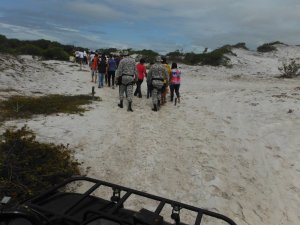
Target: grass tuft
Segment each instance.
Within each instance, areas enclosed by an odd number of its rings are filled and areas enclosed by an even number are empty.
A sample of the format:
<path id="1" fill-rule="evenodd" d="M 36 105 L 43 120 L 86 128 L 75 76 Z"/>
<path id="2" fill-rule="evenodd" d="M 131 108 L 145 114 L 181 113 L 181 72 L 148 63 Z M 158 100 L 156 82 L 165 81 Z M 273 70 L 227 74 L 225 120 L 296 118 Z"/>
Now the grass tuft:
<path id="1" fill-rule="evenodd" d="M 47 115 L 58 113 L 68 113 L 72 114 L 77 113 L 82 113 L 87 110 L 81 107 L 83 105 L 92 103 L 93 97 L 89 95 L 63 96 L 65 95 L 49 95 L 47 96 L 37 97 L 15 96 L 10 97 L 8 100 L 0 102 L 0 111 L 2 115 L 2 119 L 17 118 L 29 118 L 34 115 L 38 114 L 42 114 Z M 94 97 L 94 100 L 102 100 L 98 97 Z"/>

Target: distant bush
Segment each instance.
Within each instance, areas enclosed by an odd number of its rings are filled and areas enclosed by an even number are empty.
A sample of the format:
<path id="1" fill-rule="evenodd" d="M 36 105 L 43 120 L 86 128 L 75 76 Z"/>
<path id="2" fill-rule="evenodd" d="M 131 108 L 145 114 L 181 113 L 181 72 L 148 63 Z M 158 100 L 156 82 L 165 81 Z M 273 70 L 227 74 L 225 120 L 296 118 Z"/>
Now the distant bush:
<path id="1" fill-rule="evenodd" d="M 197 64 L 205 65 L 218 66 L 222 65 L 227 66 L 228 64 L 229 59 L 224 55 L 227 54 L 233 54 L 232 50 L 231 52 L 232 46 L 228 45 L 226 45 L 222 47 L 214 50 L 214 51 L 207 53 L 195 54 L 197 53 L 186 53 L 184 58 L 184 62 L 188 64 L 194 65 Z"/>
<path id="2" fill-rule="evenodd" d="M 99 48 L 101 49 L 97 49 L 96 52 L 103 54 L 109 55 L 110 54 L 114 52 L 117 52 L 119 50 L 115 48 Z"/>
<path id="3" fill-rule="evenodd" d="M 222 65 L 227 66 L 228 64 L 229 58 L 228 58 L 224 55 L 227 54 L 235 55 L 232 51 L 232 46 L 228 45 L 226 45 L 213 51 L 209 53 L 204 54 L 203 64 L 215 66 Z"/>
<path id="4" fill-rule="evenodd" d="M 30 44 L 27 44 L 25 45 L 21 47 L 20 47 L 19 51 L 23 53 L 21 54 L 29 55 L 38 56 L 42 56 L 43 54 L 43 50 L 40 48 L 34 45 Z"/>
<path id="5" fill-rule="evenodd" d="M 170 52 L 166 54 L 167 57 L 170 62 L 182 62 L 185 56 L 186 55 L 178 50 L 175 51 L 171 52 Z"/>
<path id="6" fill-rule="evenodd" d="M 1 195 L 11 196 L 20 201 L 37 194 L 54 185 L 59 183 L 72 176 L 80 174 L 79 167 L 80 164 L 72 158 L 71 151 L 66 146 L 42 143 L 37 142 L 34 133 L 25 126 L 20 129 L 14 131 L 12 130 L 6 130 L 4 134 L 0 136 L 1 140 L 0 145 L 0 185 Z"/>
<path id="7" fill-rule="evenodd" d="M 278 49 L 274 46 L 269 44 L 264 44 L 260 46 L 257 48 L 258 53 L 259 52 L 268 52 L 275 51 Z"/>
<path id="8" fill-rule="evenodd" d="M 159 53 L 155 52 L 156 51 L 146 49 L 140 50 L 135 50 L 129 49 L 129 53 L 132 54 L 137 54 L 141 57 L 139 58 L 144 58 L 146 62 L 147 63 L 154 62 L 157 55 L 158 57 Z"/>
<path id="9" fill-rule="evenodd" d="M 68 61 L 69 59 L 69 54 L 66 53 L 62 48 L 56 47 L 51 47 L 44 51 L 43 56 L 46 59 L 50 59 L 61 60 Z"/>
<path id="10" fill-rule="evenodd" d="M 24 54 L 28 55 L 39 56 L 45 59 L 50 59 L 63 60 L 67 61 L 68 60 L 70 55 L 73 55 L 73 51 L 75 50 L 74 46 L 68 45 L 63 45 L 57 42 L 52 42 L 44 39 L 32 41 L 22 41 L 15 39 L 8 39 L 4 36 L 0 34 L 0 52 L 4 53 L 17 54 L 17 55 Z"/>
<path id="11" fill-rule="evenodd" d="M 257 46 L 257 51 L 260 52 L 268 52 L 275 51 L 278 49 L 273 45 L 280 44 L 286 45 L 283 43 L 278 41 L 274 41 L 276 42 L 266 43 L 264 44 L 258 47 Z"/>
<path id="12" fill-rule="evenodd" d="M 38 40 L 32 41 L 27 41 L 25 42 L 31 43 L 36 46 L 42 49 L 46 49 L 50 47 L 51 43 L 51 41 L 42 39 Z"/>
<path id="13" fill-rule="evenodd" d="M 274 41 L 276 42 L 272 42 L 268 44 L 273 45 L 280 44 L 285 45 L 287 44 L 283 44 L 285 43 L 278 41 Z"/>
<path id="14" fill-rule="evenodd" d="M 287 62 L 283 63 L 282 67 L 277 68 L 281 71 L 282 74 L 281 77 L 284 78 L 292 78 L 300 75 L 298 72 L 300 68 L 300 64 L 297 64 L 295 59 L 290 59 L 289 62 Z"/>
<path id="15" fill-rule="evenodd" d="M 186 53 L 184 57 L 184 62 L 191 65 L 194 65 L 199 63 L 202 62 L 202 54 L 197 54 L 193 52 L 189 53 Z"/>
<path id="16" fill-rule="evenodd" d="M 249 50 L 246 46 L 246 43 L 242 42 L 240 43 L 238 43 L 234 45 L 231 46 L 234 48 L 238 48 L 242 49 Z"/>

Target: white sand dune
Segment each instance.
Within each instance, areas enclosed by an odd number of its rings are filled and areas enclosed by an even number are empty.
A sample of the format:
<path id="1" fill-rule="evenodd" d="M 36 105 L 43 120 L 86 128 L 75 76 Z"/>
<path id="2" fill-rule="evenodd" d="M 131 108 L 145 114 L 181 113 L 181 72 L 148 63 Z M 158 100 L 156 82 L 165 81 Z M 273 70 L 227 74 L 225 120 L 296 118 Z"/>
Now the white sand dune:
<path id="1" fill-rule="evenodd" d="M 151 100 L 144 98 L 134 98 L 132 113 L 118 107 L 118 91 L 107 87 L 96 90 L 96 95 L 101 97 L 103 101 L 93 103 L 83 116 L 62 114 L 49 116 L 37 116 L 29 120 L 20 120 L 6 121 L 0 128 L 2 133 L 6 128 L 13 126 L 21 127 L 26 124 L 35 131 L 39 141 L 68 144 L 75 150 L 75 156 L 87 170 L 87 175 L 134 188 L 225 214 L 241 225 L 259 224 L 268 225 L 300 225 L 300 217 L 300 79 L 279 79 L 275 77 L 279 75 L 278 66 L 287 58 L 300 58 L 300 47 L 279 45 L 277 53 L 263 53 L 235 49 L 236 56 L 230 56 L 233 68 L 180 65 L 183 73 L 181 90 L 182 102 L 176 106 L 169 102 L 157 113 L 151 111 Z M 71 63 L 52 61 L 45 62 L 34 60 L 30 57 L 23 57 L 22 62 L 9 69 L 0 69 L 0 97 L 5 98 L 13 94 L 32 95 L 41 95 L 53 93 L 68 94 L 87 94 L 95 84 L 91 83 L 88 67 L 84 67 L 84 71 L 80 71 L 78 66 Z M 142 91 L 146 91 L 145 83 Z"/>

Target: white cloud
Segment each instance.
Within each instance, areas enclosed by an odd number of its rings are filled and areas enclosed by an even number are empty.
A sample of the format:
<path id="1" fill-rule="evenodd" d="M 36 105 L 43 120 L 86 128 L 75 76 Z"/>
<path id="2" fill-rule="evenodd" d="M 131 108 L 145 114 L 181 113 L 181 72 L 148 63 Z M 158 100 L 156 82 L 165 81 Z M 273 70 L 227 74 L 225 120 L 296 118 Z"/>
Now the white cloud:
<path id="1" fill-rule="evenodd" d="M 8 34 L 8 36 L 18 38 L 21 40 L 27 39 L 30 40 L 42 39 L 51 40 L 60 41 L 60 39 L 53 35 L 49 35 L 42 31 L 37 29 L 33 29 L 31 28 L 13 25 L 12 24 L 2 23 L 0 21 L 0 28 L 4 31 L 6 30 Z"/>
<path id="2" fill-rule="evenodd" d="M 22 37 L 22 33 L 40 38 L 51 37 L 51 40 L 64 40 L 80 44 L 100 45 L 98 47 L 113 47 L 120 46 L 134 48 L 149 48 L 173 51 L 182 48 L 199 50 L 204 47 L 215 48 L 227 44 L 234 44 L 238 42 L 246 42 L 247 46 L 255 46 L 267 42 L 277 40 L 288 43 L 297 44 L 300 33 L 299 27 L 300 15 L 300 0 L 294 0 L 183 0 L 127 0 L 117 1 L 103 0 L 99 1 L 93 0 L 51 0 L 46 8 L 37 8 L 46 6 L 37 2 L 34 8 L 16 12 L 9 18 L 10 13 L 0 14 L 2 23 L 15 24 L 15 27 L 5 27 L 6 34 L 11 30 L 13 34 L 20 32 L 18 37 Z M 31 31 L 23 30 L 19 27 L 28 27 L 31 23 Z M 44 28 L 45 20 L 50 22 Z"/>
<path id="3" fill-rule="evenodd" d="M 91 22 L 98 23 L 96 22 L 101 22 L 101 20 L 105 20 L 106 21 L 111 20 L 115 20 L 119 19 L 122 15 L 119 11 L 112 8 L 107 5 L 97 2 L 93 3 L 82 1 L 80 1 L 76 0 L 78 1 L 73 1 L 69 3 L 68 2 L 66 7 L 75 15 L 73 16 L 79 19 L 83 17 L 84 18 L 91 18 Z M 92 21 L 93 17 L 99 20 L 94 20 Z"/>
<path id="4" fill-rule="evenodd" d="M 60 27 L 57 26 L 56 28 L 60 30 L 71 32 L 77 32 L 78 34 L 79 30 L 70 28 Z"/>

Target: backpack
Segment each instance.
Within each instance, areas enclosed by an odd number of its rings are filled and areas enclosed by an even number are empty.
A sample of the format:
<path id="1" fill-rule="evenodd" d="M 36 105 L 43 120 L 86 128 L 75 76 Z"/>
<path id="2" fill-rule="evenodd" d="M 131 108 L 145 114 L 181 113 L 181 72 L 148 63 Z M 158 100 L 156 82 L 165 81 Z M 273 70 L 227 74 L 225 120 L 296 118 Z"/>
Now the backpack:
<path id="1" fill-rule="evenodd" d="M 117 64 L 115 60 L 113 59 L 109 59 L 108 61 L 109 67 L 109 71 L 115 71 L 117 68 Z"/>
<path id="2" fill-rule="evenodd" d="M 99 73 L 105 73 L 106 71 L 107 64 L 105 59 L 101 58 L 100 58 L 98 62 L 98 69 Z"/>

